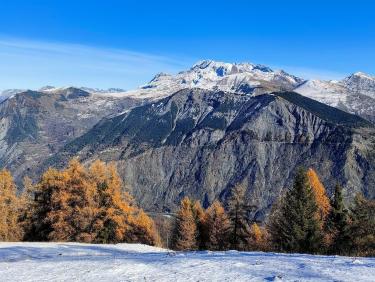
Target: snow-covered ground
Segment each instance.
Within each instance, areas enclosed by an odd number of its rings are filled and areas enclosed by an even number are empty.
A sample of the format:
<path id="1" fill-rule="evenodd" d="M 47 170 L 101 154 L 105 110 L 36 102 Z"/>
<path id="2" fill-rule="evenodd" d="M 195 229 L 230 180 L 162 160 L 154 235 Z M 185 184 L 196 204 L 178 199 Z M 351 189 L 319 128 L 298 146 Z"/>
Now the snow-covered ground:
<path id="1" fill-rule="evenodd" d="M 0 281 L 7 281 L 375 281 L 375 258 L 356 258 L 332 256 L 293 255 L 255 252 L 239 252 L 235 251 L 219 252 L 175 252 L 139 244 L 100 245 L 70 243 L 0 243 Z"/>

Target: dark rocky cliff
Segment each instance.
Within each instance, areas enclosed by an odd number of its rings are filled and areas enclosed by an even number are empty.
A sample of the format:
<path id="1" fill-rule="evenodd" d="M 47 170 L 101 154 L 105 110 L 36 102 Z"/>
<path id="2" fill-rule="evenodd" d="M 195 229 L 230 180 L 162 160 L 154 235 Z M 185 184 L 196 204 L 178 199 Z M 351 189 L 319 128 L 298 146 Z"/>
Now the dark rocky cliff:
<path id="1" fill-rule="evenodd" d="M 261 95 L 253 97 L 242 95 L 194 89 L 180 91 L 173 95 L 157 102 L 138 107 L 123 114 L 110 118 L 105 118 L 85 134 L 65 146 L 61 151 L 46 162 L 44 168 L 48 165 L 61 166 L 71 157 L 77 155 L 86 163 L 98 158 L 107 161 L 115 161 L 123 178 L 132 190 L 135 197 L 146 210 L 161 211 L 174 210 L 183 196 L 187 195 L 200 200 L 205 206 L 217 198 L 225 199 L 231 188 L 238 183 L 244 183 L 248 188 L 249 199 L 257 208 L 255 216 L 262 218 L 282 189 L 289 186 L 297 167 L 302 166 L 315 168 L 330 192 L 336 180 L 344 185 L 347 199 L 352 198 L 356 192 L 362 191 L 370 198 L 375 198 L 375 135 L 371 124 L 360 118 L 330 107 L 294 93 L 286 92 Z"/>

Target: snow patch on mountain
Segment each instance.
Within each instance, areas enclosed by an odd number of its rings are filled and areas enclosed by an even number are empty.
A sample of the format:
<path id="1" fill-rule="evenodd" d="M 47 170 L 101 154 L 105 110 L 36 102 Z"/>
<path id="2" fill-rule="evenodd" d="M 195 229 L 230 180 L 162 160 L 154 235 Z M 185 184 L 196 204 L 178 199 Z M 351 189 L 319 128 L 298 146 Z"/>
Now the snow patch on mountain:
<path id="1" fill-rule="evenodd" d="M 373 77 L 367 74 L 361 72 L 357 72 L 346 78 L 342 81 L 346 88 L 350 90 L 351 92 L 355 93 L 359 93 L 370 97 L 375 99 L 375 77 Z"/>
<path id="2" fill-rule="evenodd" d="M 163 73 L 158 74 L 148 83 L 134 90 L 112 94 L 115 96 L 127 96 L 135 98 L 156 99 L 165 97 L 185 88 L 198 88 L 210 90 L 218 90 L 246 94 L 253 94 L 257 89 L 262 88 L 263 92 L 270 92 L 281 89 L 288 90 L 292 89 L 305 80 L 289 74 L 281 70 L 275 71 L 268 67 L 249 63 L 230 63 L 218 62 L 210 60 L 203 60 L 193 65 L 189 70 L 180 72 L 174 75 Z"/>
<path id="3" fill-rule="evenodd" d="M 157 100 L 166 97 L 186 88 L 199 88 L 207 90 L 219 90 L 227 92 L 251 95 L 263 94 L 283 90 L 296 92 L 330 106 L 336 107 L 348 112 L 356 114 L 373 121 L 375 120 L 375 77 L 361 72 L 354 73 L 341 81 L 305 80 L 280 70 L 275 70 L 263 65 L 248 63 L 228 63 L 209 60 L 204 60 L 196 63 L 189 69 L 175 74 L 159 73 L 149 82 L 135 89 L 127 91 L 119 88 L 100 89 L 96 88 L 67 86 L 63 87 L 46 86 L 38 90 L 47 93 L 64 93 L 71 89 L 78 89 L 104 99 L 115 99 L 130 98 L 140 100 Z M 0 100 L 25 90 L 6 90 Z"/>
<path id="4" fill-rule="evenodd" d="M 293 90 L 300 94 L 328 105 L 330 106 L 337 107 L 341 103 L 346 103 L 348 93 L 346 88 L 340 82 L 336 81 L 309 80 L 308 80 Z"/>
<path id="5" fill-rule="evenodd" d="M 293 90 L 298 93 L 333 107 L 339 108 L 347 112 L 359 115 L 371 121 L 375 122 L 375 78 L 361 72 L 357 72 L 339 81 L 310 80 L 303 83 Z"/>
<path id="6" fill-rule="evenodd" d="M 21 93 L 27 90 L 24 89 L 7 89 L 3 91 L 0 94 L 0 102 L 1 102 L 19 93 Z"/>

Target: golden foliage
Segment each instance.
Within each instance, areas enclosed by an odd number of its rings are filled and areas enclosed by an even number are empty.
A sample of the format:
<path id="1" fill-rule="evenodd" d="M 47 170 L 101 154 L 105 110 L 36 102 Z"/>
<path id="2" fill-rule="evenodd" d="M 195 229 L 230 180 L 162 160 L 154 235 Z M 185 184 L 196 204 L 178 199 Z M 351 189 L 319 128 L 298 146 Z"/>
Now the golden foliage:
<path id="1" fill-rule="evenodd" d="M 192 207 L 192 201 L 186 196 L 181 202 L 180 208 L 177 214 L 176 228 L 174 236 L 175 236 L 174 241 L 174 248 L 177 250 L 192 250 L 197 249 L 197 239 L 198 233 L 197 226 L 195 218 Z"/>
<path id="2" fill-rule="evenodd" d="M 268 241 L 266 229 L 260 227 L 257 223 L 253 223 L 250 227 L 250 237 L 249 244 L 250 250 L 258 250 L 265 251 L 269 249 L 268 246 Z"/>
<path id="3" fill-rule="evenodd" d="M 29 201 L 29 208 L 32 212 L 32 216 L 26 216 L 30 221 L 27 239 L 34 240 L 69 241 L 106 243 L 129 242 L 140 242 L 148 244 L 158 244 L 158 239 L 153 222 L 143 211 L 135 206 L 131 197 L 128 193 L 123 192 L 123 184 L 113 164 L 107 165 L 100 161 L 95 161 L 88 170 L 80 164 L 77 160 L 73 159 L 66 169 L 60 171 L 50 168 L 44 173 L 41 180 L 35 187 L 33 192 L 34 196 L 33 200 Z"/>
<path id="4" fill-rule="evenodd" d="M 307 172 L 308 179 L 314 193 L 314 194 L 318 208 L 319 213 L 318 215 L 320 220 L 324 221 L 329 213 L 330 209 L 330 202 L 328 197 L 326 193 L 326 189 L 325 188 L 321 182 L 317 174 L 314 169 L 310 168 Z"/>
<path id="5" fill-rule="evenodd" d="M 16 193 L 16 187 L 13 180 L 12 176 L 8 170 L 4 169 L 0 171 L 0 241 L 17 241 L 22 238 L 22 234 L 19 222 L 19 215 L 21 206 L 21 202 Z"/>
<path id="6" fill-rule="evenodd" d="M 208 249 L 213 250 L 224 250 L 228 248 L 229 238 L 230 225 L 230 221 L 223 207 L 218 200 L 214 202 L 207 210 L 206 214 L 205 223 L 207 230 L 207 243 L 206 245 Z"/>

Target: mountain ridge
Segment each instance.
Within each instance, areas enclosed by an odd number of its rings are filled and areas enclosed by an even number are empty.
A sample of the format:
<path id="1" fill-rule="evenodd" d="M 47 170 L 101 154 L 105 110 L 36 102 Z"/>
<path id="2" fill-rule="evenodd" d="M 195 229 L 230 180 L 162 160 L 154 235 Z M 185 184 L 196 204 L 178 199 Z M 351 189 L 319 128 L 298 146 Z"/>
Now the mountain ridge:
<path id="1" fill-rule="evenodd" d="M 253 96 L 200 89 L 185 89 L 163 99 L 135 108 L 117 116 L 105 118 L 85 134 L 68 144 L 43 166 L 56 165 L 61 168 L 72 156 L 78 156 L 85 164 L 97 159 L 115 162 L 125 182 L 132 188 L 132 192 L 139 203 L 154 211 L 170 211 L 175 209 L 182 198 L 187 195 L 207 204 L 218 198 L 224 201 L 231 188 L 243 181 L 248 188 L 247 192 L 253 204 L 260 208 L 252 214 L 258 219 L 262 219 L 267 214 L 272 203 L 283 188 L 291 184 L 295 169 L 299 166 L 315 167 L 329 191 L 336 180 L 341 181 L 346 190 L 346 196 L 348 200 L 360 191 L 366 191 L 368 197 L 375 197 L 375 192 L 371 187 L 375 170 L 375 160 L 366 162 L 369 147 L 364 145 L 375 141 L 373 137 L 375 130 L 370 123 L 361 118 L 330 107 L 292 92 L 283 92 Z M 347 124 L 337 117 L 338 112 L 347 118 Z M 327 108 L 333 110 L 332 115 L 326 115 Z M 295 95 L 298 99 L 291 99 L 290 95 Z M 363 180 L 362 173 L 367 175 Z"/>
<path id="2" fill-rule="evenodd" d="M 375 198 L 375 145 L 374 118 L 371 77 L 358 73 L 340 81 L 307 81 L 281 71 L 275 71 L 265 66 L 246 63 L 233 64 L 210 61 L 203 61 L 176 75 L 160 73 L 147 84 L 135 90 L 123 92 L 117 88 L 110 93 L 86 88 L 49 86 L 37 91 L 25 91 L 13 95 L 0 103 L 0 165 L 10 169 L 19 184 L 26 174 L 36 180 L 47 166 L 61 167 L 72 157 L 78 156 L 85 164 L 96 158 L 106 161 L 115 161 L 125 182 L 131 186 L 136 199 L 143 205 L 157 211 L 170 211 L 175 209 L 180 199 L 186 194 L 207 204 L 218 198 L 224 201 L 234 185 L 243 182 L 249 187 L 247 192 L 253 199 L 253 204 L 259 207 L 254 216 L 262 219 L 266 215 L 272 202 L 291 181 L 295 169 L 299 166 L 315 167 L 329 191 L 337 178 L 345 188 L 345 195 L 348 201 L 359 191 L 371 198 Z"/>

